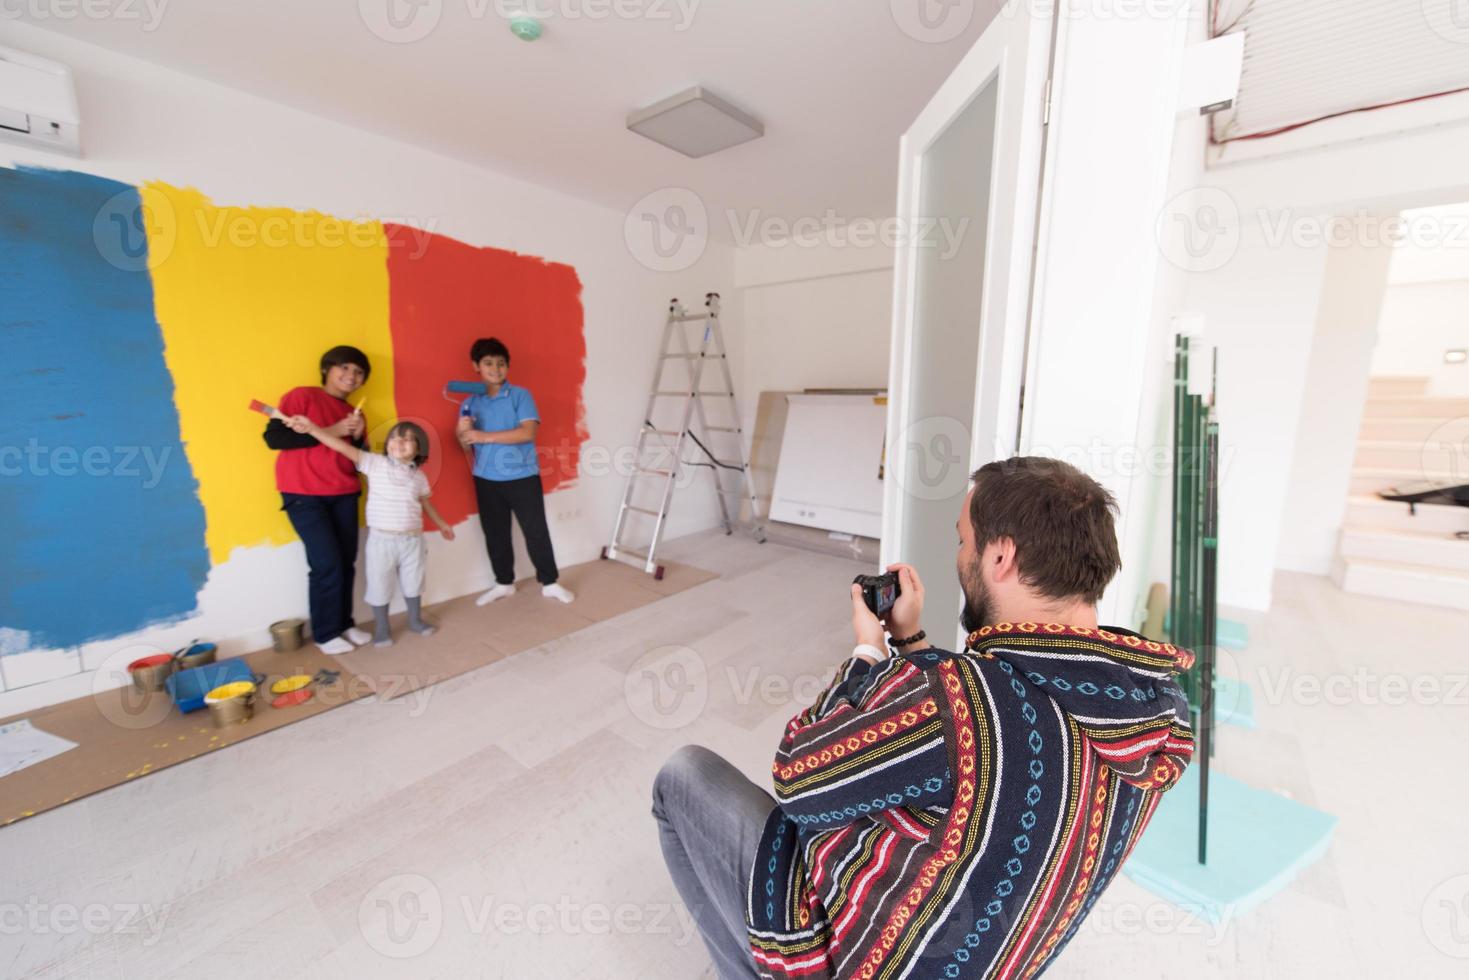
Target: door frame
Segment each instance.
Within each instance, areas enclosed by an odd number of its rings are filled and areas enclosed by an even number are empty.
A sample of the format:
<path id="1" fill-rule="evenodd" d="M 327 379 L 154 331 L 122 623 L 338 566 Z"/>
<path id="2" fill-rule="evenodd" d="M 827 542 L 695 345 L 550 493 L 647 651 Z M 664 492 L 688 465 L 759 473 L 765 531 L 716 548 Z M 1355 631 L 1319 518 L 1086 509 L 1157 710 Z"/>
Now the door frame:
<path id="1" fill-rule="evenodd" d="M 991 84 L 998 84 L 982 289 L 974 417 L 969 420 L 968 472 L 989 461 L 1011 457 L 1018 449 L 1029 334 L 1030 309 L 1054 42 L 1054 12 L 1033 16 L 1034 4 L 1011 0 L 998 14 L 901 138 L 897 216 L 900 228 L 915 229 L 921 214 L 925 155 L 971 102 Z M 902 539 L 910 461 L 905 438 L 915 421 L 910 416 L 910 391 L 919 380 L 912 358 L 917 300 L 916 280 L 921 236 L 907 233 L 896 250 L 887 429 L 887 465 L 880 559 L 883 566 L 902 560 L 905 544 Z"/>

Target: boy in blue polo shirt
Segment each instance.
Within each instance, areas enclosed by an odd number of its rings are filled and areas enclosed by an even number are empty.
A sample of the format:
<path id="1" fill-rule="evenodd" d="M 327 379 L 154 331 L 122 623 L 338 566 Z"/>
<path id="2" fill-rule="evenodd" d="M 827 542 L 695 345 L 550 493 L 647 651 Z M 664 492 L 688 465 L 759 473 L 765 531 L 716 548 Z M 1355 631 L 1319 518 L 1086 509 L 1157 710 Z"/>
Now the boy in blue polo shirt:
<path id="1" fill-rule="evenodd" d="M 508 348 L 496 338 L 478 339 L 469 352 L 474 367 L 487 387 L 487 394 L 470 396 L 462 405 L 457 430 L 459 441 L 474 452 L 473 472 L 480 520 L 497 585 L 476 599 L 481 606 L 515 593 L 514 558 L 511 536 L 512 513 L 520 525 L 544 595 L 569 604 L 575 596 L 558 583 L 559 574 L 545 516 L 544 495 L 535 446 L 539 417 L 531 392 L 506 381 L 510 358 Z"/>

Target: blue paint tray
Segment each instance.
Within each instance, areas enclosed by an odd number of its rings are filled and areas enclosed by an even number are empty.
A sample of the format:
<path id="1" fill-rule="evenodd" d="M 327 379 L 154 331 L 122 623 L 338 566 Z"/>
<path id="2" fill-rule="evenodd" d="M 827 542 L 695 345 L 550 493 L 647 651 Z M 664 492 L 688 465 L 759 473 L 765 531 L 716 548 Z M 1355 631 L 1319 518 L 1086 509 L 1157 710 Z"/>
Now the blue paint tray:
<path id="1" fill-rule="evenodd" d="M 204 708 L 204 697 L 210 690 L 227 683 L 253 680 L 253 675 L 247 663 L 240 657 L 178 672 L 168 677 L 165 682 L 167 691 L 181 712 L 189 713 Z"/>
<path id="2" fill-rule="evenodd" d="M 1254 908 L 1287 887 L 1296 876 L 1326 853 L 1338 818 L 1273 793 L 1260 790 L 1218 772 L 1210 773 L 1208 864 L 1200 865 L 1197 860 L 1199 767 L 1192 764 L 1176 787 L 1167 792 L 1123 869 L 1128 877 L 1150 891 L 1215 925 Z"/>

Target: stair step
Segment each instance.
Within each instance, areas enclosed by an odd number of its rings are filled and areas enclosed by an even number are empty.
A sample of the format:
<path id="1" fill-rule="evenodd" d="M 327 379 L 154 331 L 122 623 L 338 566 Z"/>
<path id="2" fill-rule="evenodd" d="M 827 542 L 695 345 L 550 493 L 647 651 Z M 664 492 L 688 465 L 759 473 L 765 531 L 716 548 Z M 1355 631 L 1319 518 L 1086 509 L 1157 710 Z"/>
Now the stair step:
<path id="1" fill-rule="evenodd" d="M 1429 569 L 1469 573 L 1469 541 L 1459 540 L 1451 532 L 1405 531 L 1371 528 L 1345 528 L 1341 534 L 1340 555 L 1349 560 L 1363 560 L 1417 566 Z"/>
<path id="2" fill-rule="evenodd" d="M 1440 416 L 1425 417 L 1377 418 L 1364 418 L 1359 431 L 1359 439 L 1369 441 L 1416 442 L 1420 443 L 1434 436 L 1441 435 L 1440 431 L 1445 427 L 1446 419 Z"/>
<path id="3" fill-rule="evenodd" d="M 1375 496 L 1377 491 L 1427 481 L 1432 481 L 1452 484 L 1456 482 L 1456 475 L 1448 471 L 1431 471 L 1402 467 L 1353 467 L 1349 491 L 1349 496 Z"/>
<path id="4" fill-rule="evenodd" d="M 1426 396 L 1428 392 L 1429 376 L 1377 376 L 1371 378 L 1369 384 L 1369 398 Z"/>
<path id="5" fill-rule="evenodd" d="M 1363 415 L 1363 419 L 1403 418 L 1407 417 L 1416 418 L 1435 417 L 1446 421 L 1458 417 L 1469 416 L 1469 398 L 1437 398 L 1410 396 L 1392 396 L 1388 397 L 1369 397 Z"/>
<path id="6" fill-rule="evenodd" d="M 1355 469 L 1389 469 L 1410 472 L 1418 471 L 1439 473 L 1464 474 L 1463 482 L 1469 482 L 1469 445 L 1456 441 L 1432 437 L 1417 441 L 1398 441 L 1359 439 L 1353 465 Z"/>
<path id="7" fill-rule="evenodd" d="M 1469 610 L 1469 574 L 1424 568 L 1419 566 L 1359 559 L 1339 558 L 1333 567 L 1332 578 L 1346 592 L 1406 602 Z"/>
<path id="8" fill-rule="evenodd" d="M 1469 508 L 1438 504 L 1419 504 L 1411 513 L 1407 504 L 1388 501 L 1370 495 L 1350 496 L 1344 523 L 1348 528 L 1393 531 L 1397 530 L 1430 533 L 1449 534 L 1469 529 Z"/>

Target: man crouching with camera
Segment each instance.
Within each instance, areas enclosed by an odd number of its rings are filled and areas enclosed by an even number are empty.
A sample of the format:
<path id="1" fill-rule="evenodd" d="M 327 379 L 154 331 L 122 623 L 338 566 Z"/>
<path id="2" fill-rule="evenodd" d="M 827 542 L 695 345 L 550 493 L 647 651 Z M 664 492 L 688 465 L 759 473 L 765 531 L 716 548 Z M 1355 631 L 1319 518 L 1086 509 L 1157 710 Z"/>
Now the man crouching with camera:
<path id="1" fill-rule="evenodd" d="M 899 591 L 889 610 L 883 582 L 858 580 L 851 593 L 855 647 L 816 702 L 790 721 L 773 760 L 773 798 L 710 750 L 688 745 L 671 756 L 655 780 L 653 806 L 666 863 L 722 978 L 974 977 L 1033 976 L 1051 964 L 1126 860 L 1164 792 L 1178 781 L 1193 753 L 1189 708 L 1176 676 L 1194 660 L 1187 651 L 1097 623 L 1097 602 L 1121 566 L 1110 493 L 1063 461 L 1025 456 L 978 469 L 957 520 L 965 650 L 957 654 L 929 645 L 922 627 L 924 587 L 911 565 L 892 565 Z"/>

